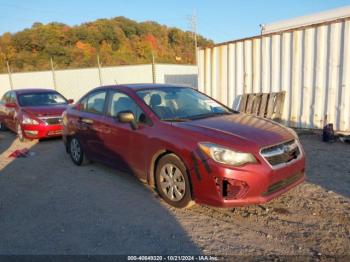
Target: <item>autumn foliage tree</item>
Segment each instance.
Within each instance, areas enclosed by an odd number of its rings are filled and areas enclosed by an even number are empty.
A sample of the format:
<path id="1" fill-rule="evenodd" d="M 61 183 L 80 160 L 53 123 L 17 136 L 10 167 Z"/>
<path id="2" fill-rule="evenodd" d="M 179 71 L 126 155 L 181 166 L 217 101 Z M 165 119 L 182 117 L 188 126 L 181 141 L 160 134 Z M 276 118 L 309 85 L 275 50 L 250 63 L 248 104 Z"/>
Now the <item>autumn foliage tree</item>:
<path id="1" fill-rule="evenodd" d="M 172 28 L 153 22 L 146 22 L 138 23 L 123 16 L 110 19 L 102 19 L 72 27 L 61 23 L 52 23 L 46 24 L 34 23 L 32 27 L 16 33 L 4 33 L 0 38 L 0 72 L 6 72 L 6 60 L 11 64 L 12 71 L 17 72 L 21 71 L 46 70 L 50 68 L 50 57 L 54 59 L 57 68 L 62 69 L 96 66 L 96 58 L 98 53 L 103 66 L 109 66 L 127 64 L 151 63 L 153 53 L 158 63 L 194 63 L 194 53 L 193 38 L 191 32 L 185 32 L 176 28 Z M 198 45 L 203 46 L 213 44 L 208 39 L 198 36 Z"/>

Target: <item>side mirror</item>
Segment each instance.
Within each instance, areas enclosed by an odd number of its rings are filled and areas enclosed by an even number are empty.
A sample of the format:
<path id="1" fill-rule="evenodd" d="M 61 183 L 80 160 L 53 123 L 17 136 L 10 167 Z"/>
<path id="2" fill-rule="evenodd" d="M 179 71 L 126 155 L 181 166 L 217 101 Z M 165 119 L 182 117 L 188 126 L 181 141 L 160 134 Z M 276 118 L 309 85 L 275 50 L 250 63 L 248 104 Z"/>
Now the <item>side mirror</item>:
<path id="1" fill-rule="evenodd" d="M 138 128 L 138 126 L 133 113 L 130 111 L 123 111 L 125 112 L 120 112 L 117 117 L 119 121 L 119 122 L 124 123 L 130 123 L 131 126 L 134 130 Z"/>
<path id="2" fill-rule="evenodd" d="M 68 104 L 73 104 L 74 103 L 74 99 L 68 99 Z"/>
<path id="3" fill-rule="evenodd" d="M 5 103 L 5 107 L 10 108 L 16 108 L 17 107 L 16 103 Z"/>
<path id="4" fill-rule="evenodd" d="M 73 108 L 79 111 L 82 111 L 84 108 L 84 104 L 78 103 L 74 105 Z"/>

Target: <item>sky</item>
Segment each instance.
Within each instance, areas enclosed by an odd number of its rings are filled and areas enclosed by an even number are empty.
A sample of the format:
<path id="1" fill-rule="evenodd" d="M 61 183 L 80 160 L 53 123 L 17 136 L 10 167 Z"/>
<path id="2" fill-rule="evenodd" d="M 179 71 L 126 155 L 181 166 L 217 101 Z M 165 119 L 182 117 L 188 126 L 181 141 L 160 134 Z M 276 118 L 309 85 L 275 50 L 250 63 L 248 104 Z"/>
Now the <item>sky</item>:
<path id="1" fill-rule="evenodd" d="M 124 16 L 139 22 L 152 20 L 168 26 L 180 28 L 184 30 L 190 30 L 189 16 L 195 14 L 197 18 L 197 32 L 205 37 L 213 40 L 217 43 L 256 35 L 260 33 L 259 24 L 265 24 L 304 15 L 344 6 L 350 6 L 350 0 L 242 0 L 101 0 L 97 1 L 85 0 L 0 0 L 0 34 L 7 32 L 16 32 L 30 27 L 35 22 L 47 23 L 52 22 L 59 22 L 71 25 L 76 25 L 102 18 L 110 18 L 118 16 Z"/>

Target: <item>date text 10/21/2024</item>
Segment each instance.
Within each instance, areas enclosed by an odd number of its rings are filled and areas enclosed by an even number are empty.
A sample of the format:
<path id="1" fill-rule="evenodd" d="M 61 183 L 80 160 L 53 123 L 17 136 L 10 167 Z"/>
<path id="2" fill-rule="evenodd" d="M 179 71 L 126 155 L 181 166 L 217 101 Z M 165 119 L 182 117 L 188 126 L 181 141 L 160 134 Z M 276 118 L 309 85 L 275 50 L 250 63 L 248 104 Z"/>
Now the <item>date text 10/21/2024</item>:
<path id="1" fill-rule="evenodd" d="M 173 255 L 170 255 L 166 256 L 128 256 L 127 259 L 129 261 L 218 261 L 221 259 L 217 256 L 208 256 L 204 255 L 188 256 L 181 256 Z"/>

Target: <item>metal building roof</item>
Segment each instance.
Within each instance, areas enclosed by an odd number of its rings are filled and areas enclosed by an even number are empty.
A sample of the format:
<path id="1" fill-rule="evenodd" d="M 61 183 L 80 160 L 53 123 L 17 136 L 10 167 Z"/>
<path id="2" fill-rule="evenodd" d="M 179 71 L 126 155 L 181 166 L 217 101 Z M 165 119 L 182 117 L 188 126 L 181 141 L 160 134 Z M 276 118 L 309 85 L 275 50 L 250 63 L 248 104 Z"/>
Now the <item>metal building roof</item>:
<path id="1" fill-rule="evenodd" d="M 268 34 L 300 27 L 312 25 L 339 19 L 347 17 L 350 17 L 350 6 L 347 6 L 339 8 L 333 9 L 326 11 L 298 17 L 290 19 L 283 20 L 268 24 L 261 25 L 262 28 L 261 33 L 264 34 Z"/>

